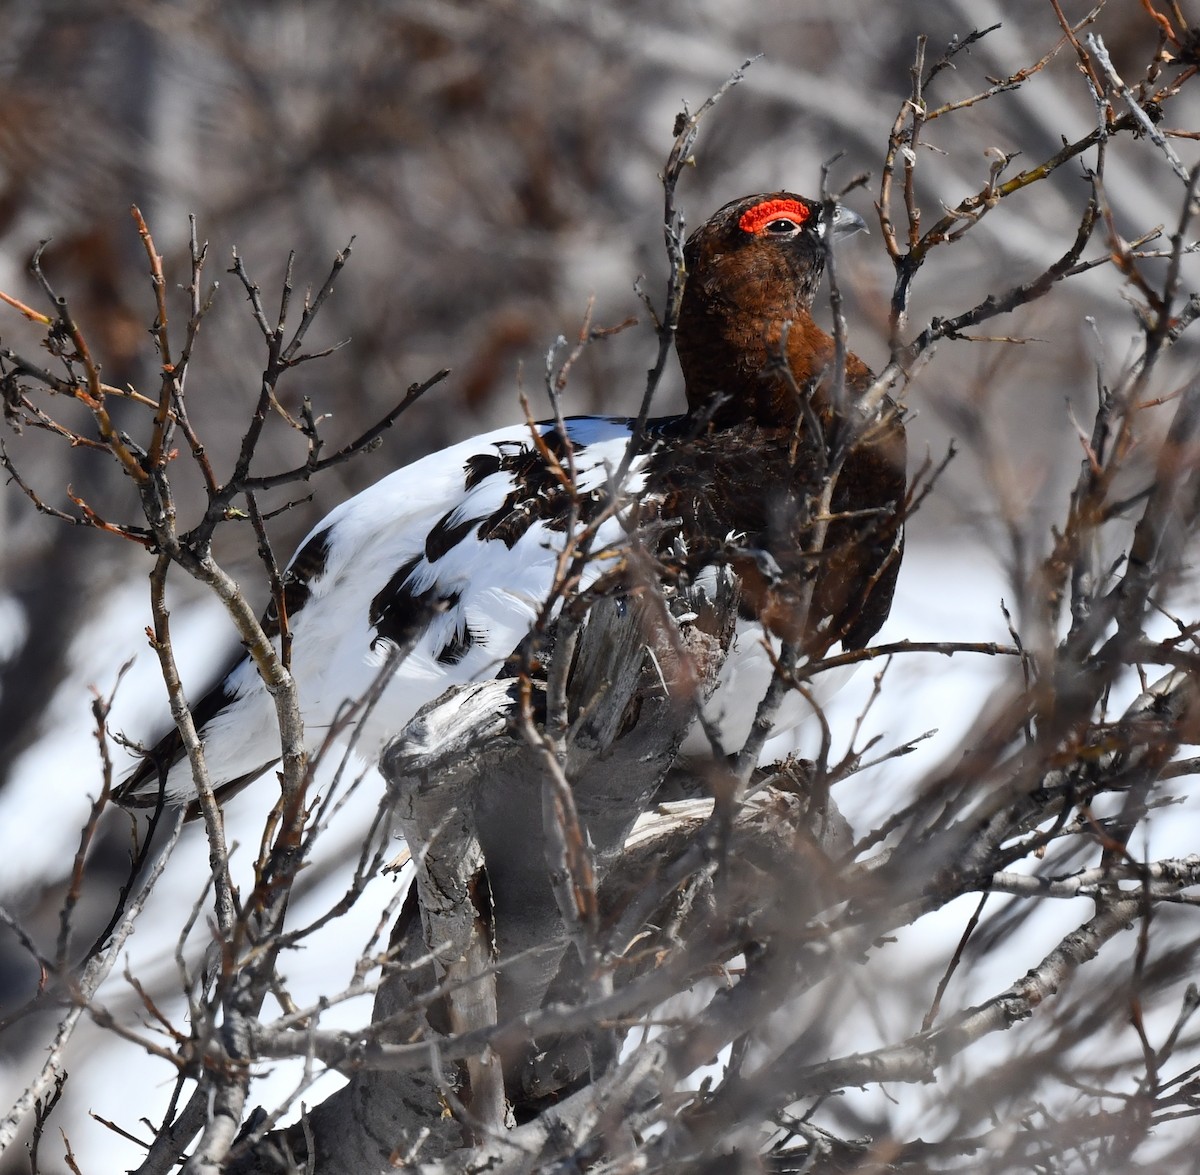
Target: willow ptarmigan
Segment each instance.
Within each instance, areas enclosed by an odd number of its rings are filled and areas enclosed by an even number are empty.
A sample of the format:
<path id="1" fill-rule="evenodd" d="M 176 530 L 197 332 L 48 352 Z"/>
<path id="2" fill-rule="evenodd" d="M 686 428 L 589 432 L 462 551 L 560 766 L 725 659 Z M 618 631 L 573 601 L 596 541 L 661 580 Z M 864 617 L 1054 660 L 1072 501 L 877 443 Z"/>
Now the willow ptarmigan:
<path id="1" fill-rule="evenodd" d="M 724 676 L 731 682 L 709 704 L 732 747 L 747 733 L 759 695 L 747 696 L 745 662 L 767 663 L 762 636 L 804 640 L 815 650 L 862 647 L 888 616 L 903 547 L 905 435 L 896 407 L 886 398 L 867 426 L 849 424 L 873 375 L 855 355 L 847 354 L 841 398 L 833 394 L 834 343 L 809 315 L 825 261 L 825 234 L 848 235 L 865 226 L 859 216 L 841 209 L 827 222 L 822 205 L 787 192 L 747 196 L 722 207 L 685 244 L 687 274 L 676 338 L 689 412 L 651 421 L 625 486 L 671 567 L 686 580 L 727 562 L 741 579 L 741 622 Z M 309 745 L 319 747 L 340 706 L 367 693 L 391 649 L 410 649 L 357 737 L 359 754 L 375 758 L 421 706 L 453 685 L 495 676 L 528 632 L 551 590 L 567 530 L 599 516 L 634 427 L 625 418 L 577 417 L 535 425 L 545 449 L 564 463 L 571 450 L 582 507 L 571 516 L 568 497 L 523 423 L 474 437 L 399 469 L 333 510 L 304 541 L 285 573 L 285 603 L 293 636 L 292 663 Z M 250 659 L 244 655 L 194 709 L 214 787 L 229 792 L 268 769 L 281 755 L 273 704 Z M 176 732 L 156 745 L 118 790 L 127 807 L 186 802 L 195 792 Z M 812 554 L 810 513 L 839 433 L 856 438 L 841 465 L 822 551 Z M 596 552 L 619 550 L 625 530 L 610 512 L 590 546 Z M 797 600 L 807 580 L 813 597 L 804 631 L 798 631 Z M 583 587 L 603 573 L 606 560 L 598 555 L 585 570 Z M 790 377 L 779 360 L 785 333 Z M 272 608 L 264 623 L 278 632 Z"/>

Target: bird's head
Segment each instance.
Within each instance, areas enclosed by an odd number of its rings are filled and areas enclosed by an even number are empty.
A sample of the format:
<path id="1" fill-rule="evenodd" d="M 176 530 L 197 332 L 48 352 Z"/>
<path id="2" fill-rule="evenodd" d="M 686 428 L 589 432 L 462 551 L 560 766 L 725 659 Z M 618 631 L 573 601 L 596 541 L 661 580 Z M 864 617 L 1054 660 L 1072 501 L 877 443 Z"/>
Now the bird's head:
<path id="1" fill-rule="evenodd" d="M 677 333 L 677 349 L 692 407 L 698 407 L 710 394 L 745 395 L 745 383 L 756 380 L 767 365 L 768 352 L 777 347 L 784 321 L 797 332 L 797 343 L 805 331 L 816 330 L 809 315 L 824 267 L 827 234 L 837 239 L 866 228 L 863 219 L 850 210 L 838 207 L 827 217 L 823 203 L 786 191 L 746 196 L 723 206 L 688 238 L 684 250 L 687 273 Z M 806 372 L 796 371 L 797 378 L 804 379 Z"/>
<path id="2" fill-rule="evenodd" d="M 839 206 L 828 219 L 823 204 L 787 191 L 745 196 L 722 207 L 688 238 L 684 251 L 690 292 L 712 303 L 729 303 L 736 307 L 769 306 L 772 313 L 793 306 L 810 309 L 824 267 L 826 234 L 840 239 L 867 227 L 860 216 Z"/>

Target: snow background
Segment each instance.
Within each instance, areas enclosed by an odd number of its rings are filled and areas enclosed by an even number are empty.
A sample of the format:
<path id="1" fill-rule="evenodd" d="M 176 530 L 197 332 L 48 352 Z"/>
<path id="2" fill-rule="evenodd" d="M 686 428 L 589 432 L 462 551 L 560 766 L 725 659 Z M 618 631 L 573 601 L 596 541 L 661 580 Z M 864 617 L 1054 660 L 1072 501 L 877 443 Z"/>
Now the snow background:
<path id="1" fill-rule="evenodd" d="M 53 702 L 53 740 L 44 740 L 20 758 L 10 787 L 0 794 L 0 888 L 8 901 L 55 879 L 74 847 L 99 779 L 90 705 L 91 689 L 109 692 L 127 651 L 138 648 L 148 612 L 145 584 L 134 580 L 113 593 L 74 646 L 72 670 Z M 936 729 L 913 753 L 857 775 L 837 788 L 834 796 L 858 831 L 873 827 L 937 764 L 953 758 L 978 715 L 1001 693 L 1013 667 L 998 657 L 911 654 L 896 657 L 884 689 L 864 725 L 864 737 L 881 734 L 884 748 Z M 918 538 L 907 553 L 892 614 L 877 641 L 1009 641 L 999 601 L 1011 592 L 994 557 L 964 534 L 954 545 Z M 171 1093 L 169 1066 L 85 1022 L 71 1047 L 68 1136 L 84 1171 L 116 1170 L 137 1164 L 138 1149 L 83 1113 L 85 1108 L 137 1132 L 130 1114 L 156 1119 Z M 138 1017 L 124 969 L 155 991 L 165 983 L 178 990 L 173 958 L 182 912 L 196 902 L 207 871 L 207 847 L 201 826 L 190 826 L 139 921 L 123 958 L 99 993 L 98 1003 L 126 1017 Z M 357 959 L 404 880 L 377 878 L 350 914 L 331 923 L 281 964 L 299 1005 L 346 987 Z M 329 867 L 328 876 L 292 907 L 290 925 L 304 924 L 341 895 L 383 784 L 372 772 L 320 843 L 314 865 Z M 1044 902 L 1014 942 L 979 962 L 966 977 L 973 999 L 1002 990 L 1087 915 L 1089 902 Z M 898 993 L 925 979 L 930 965 L 947 962 L 978 899 L 970 896 L 904 930 L 873 969 L 885 968 Z M 217 605 L 201 603 L 175 610 L 173 622 L 186 681 L 203 682 L 224 662 L 229 626 Z M 166 711 L 155 657 L 143 648 L 116 694 L 113 727 L 145 734 L 147 714 Z M 233 860 L 243 877 L 271 798 L 271 783 L 267 779 L 233 800 L 226 809 L 228 836 L 243 845 Z M 1200 835 L 1196 800 L 1149 819 L 1153 834 L 1144 851 L 1153 856 L 1193 852 Z M 858 672 L 827 706 L 838 754 L 872 686 L 873 669 Z M 251 1104 L 275 1105 L 304 1081 L 303 1066 L 299 1062 L 263 1067 L 252 1089 Z M 901 1106 L 892 1113 L 929 1126 L 938 1098 L 917 1088 L 890 1088 Z M 848 1016 L 835 1037 L 835 1055 L 883 1044 L 860 1016 Z M 349 1028 L 370 1021 L 370 997 L 361 997 L 324 1011 L 320 1026 Z M 36 1051 L 3 1068 L 0 1097 L 12 1100 L 41 1064 Z M 341 1081 L 328 1073 L 304 1091 L 303 1101 L 313 1105 Z M 57 815 L 53 825 L 31 838 L 29 828 L 49 804 Z M 1004 1053 L 1004 1040 L 975 1045 L 975 1054 Z M 203 947 L 203 932 L 192 935 L 192 957 Z M 876 1093 L 852 1094 L 870 1104 Z"/>

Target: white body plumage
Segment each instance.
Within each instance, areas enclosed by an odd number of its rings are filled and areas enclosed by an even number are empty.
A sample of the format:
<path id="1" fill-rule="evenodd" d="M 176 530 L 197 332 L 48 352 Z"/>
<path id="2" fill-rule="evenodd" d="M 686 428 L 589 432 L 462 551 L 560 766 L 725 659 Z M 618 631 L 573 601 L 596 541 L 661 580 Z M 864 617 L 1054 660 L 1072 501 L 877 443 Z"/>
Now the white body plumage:
<path id="1" fill-rule="evenodd" d="M 426 597 L 435 604 L 407 654 L 393 670 L 381 699 L 354 736 L 356 752 L 371 762 L 417 710 L 452 686 L 493 676 L 531 628 L 551 591 L 567 532 L 551 518 L 516 519 L 514 541 L 478 537 L 479 526 L 512 505 L 518 515 L 523 503 L 511 501 L 517 486 L 513 471 L 479 469 L 498 460 L 512 464 L 535 453 L 528 424 L 486 433 L 420 459 L 392 473 L 334 509 L 307 535 L 289 569 L 317 542 L 323 548 L 319 567 L 305 578 L 305 602 L 290 618 L 292 660 L 309 750 L 319 747 L 343 706 L 368 694 L 396 643 L 388 634 L 387 616 L 372 619 L 389 587 L 409 602 Z M 274 703 L 251 660 L 244 656 L 216 687 L 225 701 L 200 729 L 213 786 L 265 769 L 280 757 L 280 741 Z M 624 456 L 632 430 L 628 420 L 587 417 L 567 421 L 578 493 L 602 492 Z M 187 802 L 195 793 L 189 765 L 185 758 L 169 767 L 164 791 L 171 802 Z M 622 542 L 623 526 L 615 514 L 601 523 L 590 548 L 597 553 Z M 623 487 L 634 495 L 642 487 L 645 454 L 635 459 Z M 603 570 L 607 559 L 597 555 L 587 563 L 581 586 L 588 586 Z M 434 550 L 429 540 L 440 528 L 443 534 L 463 531 Z M 148 799 L 159 789 L 156 777 L 138 791 Z M 543 437 L 557 437 L 552 421 L 536 425 Z M 393 584 L 399 568 L 412 567 L 402 584 Z"/>

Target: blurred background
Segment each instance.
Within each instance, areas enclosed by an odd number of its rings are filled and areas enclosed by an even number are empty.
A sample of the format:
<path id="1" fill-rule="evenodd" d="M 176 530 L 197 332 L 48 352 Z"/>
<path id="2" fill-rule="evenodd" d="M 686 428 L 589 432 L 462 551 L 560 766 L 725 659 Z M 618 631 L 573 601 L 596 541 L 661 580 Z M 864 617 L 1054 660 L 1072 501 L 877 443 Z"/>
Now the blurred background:
<path id="1" fill-rule="evenodd" d="M 847 201 L 871 223 L 889 128 L 908 93 L 917 34 L 928 34 L 931 60 L 953 38 L 1002 22 L 937 80 L 936 102 L 965 98 L 1041 59 L 1062 35 L 1048 0 L 841 0 L 595 0 L 269 0 L 244 6 L 201 0 L 0 0 L 0 289 L 40 307 L 26 264 L 43 239 L 45 272 L 71 305 L 111 383 L 154 393 L 153 297 L 129 205 L 139 205 L 164 256 L 182 341 L 189 213 L 209 246 L 207 280 L 221 282 L 188 378 L 189 410 L 219 473 L 227 471 L 257 396 L 265 350 L 228 260 L 235 246 L 273 311 L 290 249 L 298 288 L 321 285 L 336 252 L 354 238 L 352 258 L 308 341 L 311 349 L 346 345 L 283 379 L 279 399 L 292 412 L 309 396 L 331 448 L 356 436 L 396 403 L 406 386 L 447 365 L 453 372 L 390 432 L 376 452 L 325 474 L 270 530 L 282 558 L 327 509 L 409 459 L 518 417 L 521 387 L 540 413 L 546 350 L 559 334 L 575 337 L 591 298 L 599 326 L 637 315 L 640 325 L 589 349 L 570 380 L 567 412 L 635 413 L 656 343 L 634 283 L 660 303 L 665 280 L 660 173 L 682 103 L 694 109 L 748 56 L 764 55 L 707 119 L 677 199 L 692 227 L 732 197 L 784 187 L 816 195 L 822 163 L 841 152 L 831 183 L 872 175 Z M 1097 361 L 1119 373 L 1136 332 L 1118 281 L 1102 266 L 994 327 L 1028 342 L 946 344 L 909 391 L 911 453 L 941 457 L 953 435 L 964 450 L 911 528 L 912 551 L 889 634 L 985 640 L 1005 635 L 998 598 L 1017 599 L 1081 459 L 1074 424 L 1093 415 Z M 87 795 L 98 788 L 87 686 L 111 690 L 119 664 L 142 652 L 120 699 L 131 736 L 154 735 L 166 708 L 145 643 L 147 554 L 128 543 L 42 518 L 13 484 L 0 487 L 0 868 L 6 904 L 32 926 L 53 926 L 54 903 L 38 906 L 67 873 Z M 1020 89 L 931 124 L 916 186 L 928 222 L 985 183 L 993 147 L 1029 167 L 1094 126 L 1095 111 L 1069 48 Z M 1077 162 L 994 211 L 916 281 L 912 328 L 1037 274 L 1069 246 L 1088 191 Z M 133 519 L 136 500 L 115 465 L 28 430 L 3 439 L 14 462 L 47 503 L 67 508 L 67 486 L 111 519 Z M 885 364 L 892 271 L 877 226 L 838 254 L 853 349 L 876 369 Z M 1178 185 L 1150 145 L 1123 140 L 1108 157 L 1107 188 L 1119 231 L 1130 239 L 1178 217 Z M 182 580 L 175 610 L 194 683 L 214 671 L 235 640 Z M 1158 33 L 1137 0 L 1113 0 L 1097 20 L 1118 70 L 1138 78 Z M 991 665 L 948 687 L 963 708 L 911 715 L 911 726 L 942 725 L 949 748 L 995 679 Z M 268 594 L 248 525 L 219 530 L 216 555 L 242 579 L 257 606 Z M 274 418 L 256 457 L 258 473 L 296 464 L 304 440 Z M 7 1088 L 20 1089 L 38 1039 L 18 1024 L 0 1039 Z M 11 1005 L 28 995 L 30 963 L 6 941 L 0 959 L 0 1000 Z M 36 354 L 39 338 L 16 313 L 0 306 L 0 344 Z M 181 527 L 199 514 L 199 478 L 180 460 Z M 677 411 L 680 385 L 673 365 L 656 410 Z M 1200 127 L 1194 104 L 1171 108 L 1169 124 Z M 1183 344 L 1164 372 L 1195 365 L 1195 343 Z M 1091 4 L 1062 0 L 1068 18 L 1080 19 Z M 265 503 L 275 508 L 304 495 L 294 488 Z"/>

